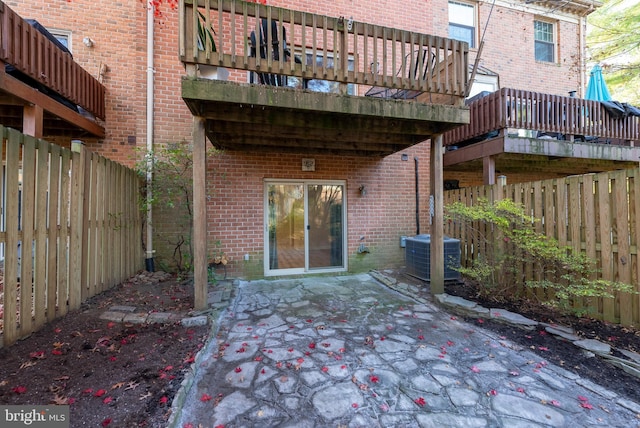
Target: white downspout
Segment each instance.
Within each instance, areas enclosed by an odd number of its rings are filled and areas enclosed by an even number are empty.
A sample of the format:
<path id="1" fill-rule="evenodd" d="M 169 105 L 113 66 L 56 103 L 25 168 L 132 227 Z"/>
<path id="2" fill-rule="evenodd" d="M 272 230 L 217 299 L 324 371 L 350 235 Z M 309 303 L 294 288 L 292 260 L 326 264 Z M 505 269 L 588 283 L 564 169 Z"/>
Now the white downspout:
<path id="1" fill-rule="evenodd" d="M 579 81 L 579 89 L 580 87 L 579 96 L 580 98 L 584 98 L 585 93 L 586 89 L 585 87 L 586 75 L 586 49 L 585 45 L 586 29 L 586 17 L 579 17 L 579 45 L 581 62 L 580 66 Z"/>
<path id="2" fill-rule="evenodd" d="M 154 256 L 153 243 L 152 208 L 151 204 L 153 199 L 152 191 L 153 169 L 153 154 L 154 106 L 154 11 L 154 7 L 151 2 L 147 10 L 147 87 L 146 104 L 147 108 L 146 115 L 146 149 L 147 153 L 146 176 L 147 217 L 146 222 L 146 258 L 145 262 L 146 270 L 152 272 L 154 271 L 153 254 Z"/>

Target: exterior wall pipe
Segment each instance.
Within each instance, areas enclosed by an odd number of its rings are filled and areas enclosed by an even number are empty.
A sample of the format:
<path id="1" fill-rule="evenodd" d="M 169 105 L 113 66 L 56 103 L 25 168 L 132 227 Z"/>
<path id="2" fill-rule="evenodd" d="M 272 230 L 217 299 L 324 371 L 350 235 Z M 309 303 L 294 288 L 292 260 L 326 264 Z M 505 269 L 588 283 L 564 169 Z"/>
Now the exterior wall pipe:
<path id="1" fill-rule="evenodd" d="M 154 272 L 153 247 L 152 204 L 153 156 L 153 141 L 154 119 L 154 18 L 154 7 L 151 2 L 147 9 L 147 92 L 146 96 L 147 100 L 146 121 L 146 135 L 147 139 L 146 144 L 147 153 L 146 166 L 146 201 L 147 205 L 146 234 L 146 253 L 145 266 L 147 271 Z"/>
<path id="2" fill-rule="evenodd" d="M 415 213 L 416 215 L 416 235 L 420 234 L 420 207 L 419 203 L 420 199 L 419 192 L 419 161 L 417 156 L 414 157 L 415 165 L 415 187 L 416 209 Z"/>

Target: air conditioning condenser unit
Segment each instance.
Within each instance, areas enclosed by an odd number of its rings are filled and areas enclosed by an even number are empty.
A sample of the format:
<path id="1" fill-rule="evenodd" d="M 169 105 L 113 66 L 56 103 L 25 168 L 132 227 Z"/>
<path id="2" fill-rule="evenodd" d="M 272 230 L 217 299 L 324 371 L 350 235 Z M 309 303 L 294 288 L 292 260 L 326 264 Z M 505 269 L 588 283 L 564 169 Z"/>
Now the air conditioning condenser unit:
<path id="1" fill-rule="evenodd" d="M 430 281 L 431 275 L 430 256 L 431 258 L 430 245 L 430 234 L 422 234 L 406 238 L 405 257 L 406 268 L 408 274 L 426 281 Z M 447 281 L 459 280 L 460 274 L 457 269 L 460 267 L 460 240 L 444 236 L 444 256 L 445 260 L 444 273 L 444 280 Z"/>

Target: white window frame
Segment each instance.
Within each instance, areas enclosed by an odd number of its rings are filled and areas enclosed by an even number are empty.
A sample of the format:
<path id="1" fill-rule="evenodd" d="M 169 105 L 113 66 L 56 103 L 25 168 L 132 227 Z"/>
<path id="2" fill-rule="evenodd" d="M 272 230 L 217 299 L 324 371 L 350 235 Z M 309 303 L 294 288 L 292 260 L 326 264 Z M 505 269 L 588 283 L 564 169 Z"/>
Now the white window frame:
<path id="1" fill-rule="evenodd" d="M 62 42 L 61 39 L 63 39 L 67 41 L 66 46 L 69 51 L 72 52 L 72 32 L 68 30 L 56 29 L 51 29 L 47 28 L 48 31 L 55 37 Z"/>
<path id="2" fill-rule="evenodd" d="M 471 30 L 471 43 L 469 43 L 469 48 L 476 48 L 477 44 L 478 32 L 477 5 L 473 3 L 455 0 L 448 0 L 448 12 L 449 20 L 448 24 L 449 32 L 449 37 L 458 40 L 461 39 L 456 38 L 451 35 L 451 27 Z M 466 23 L 456 21 L 456 17 L 452 16 L 452 15 L 451 6 L 456 5 L 464 7 L 472 8 L 472 16 L 473 22 L 471 26 Z M 461 41 L 467 41 L 466 39 Z"/>
<path id="3" fill-rule="evenodd" d="M 557 29 L 557 24 L 554 22 L 536 17 L 534 20 L 534 32 L 533 36 L 534 40 L 534 57 L 537 62 L 545 63 L 549 63 L 549 64 L 557 62 L 558 38 Z M 550 36 L 551 34 L 552 39 L 551 41 L 545 40 L 541 40 L 537 38 L 537 34 L 536 25 L 538 22 L 547 25 L 551 27 Z M 551 46 L 552 50 L 552 57 L 550 61 L 546 59 L 542 59 L 538 58 L 537 53 L 537 47 L 539 43 L 547 46 Z"/>

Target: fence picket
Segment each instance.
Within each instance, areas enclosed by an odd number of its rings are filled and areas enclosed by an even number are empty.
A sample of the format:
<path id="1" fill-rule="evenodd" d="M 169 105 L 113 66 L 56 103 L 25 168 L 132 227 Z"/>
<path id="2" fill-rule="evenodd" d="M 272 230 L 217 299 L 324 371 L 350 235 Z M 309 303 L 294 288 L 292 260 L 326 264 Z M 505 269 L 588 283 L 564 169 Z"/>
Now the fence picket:
<path id="1" fill-rule="evenodd" d="M 33 256 L 35 201 L 36 171 L 35 167 L 36 143 L 34 138 L 27 136 L 22 136 L 22 182 L 20 199 L 21 209 L 19 216 L 19 226 L 22 233 L 20 244 L 20 305 L 20 326 L 19 333 L 22 338 L 31 333 L 33 326 L 32 312 L 33 308 L 33 267 L 34 263 Z"/>

